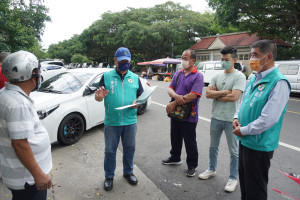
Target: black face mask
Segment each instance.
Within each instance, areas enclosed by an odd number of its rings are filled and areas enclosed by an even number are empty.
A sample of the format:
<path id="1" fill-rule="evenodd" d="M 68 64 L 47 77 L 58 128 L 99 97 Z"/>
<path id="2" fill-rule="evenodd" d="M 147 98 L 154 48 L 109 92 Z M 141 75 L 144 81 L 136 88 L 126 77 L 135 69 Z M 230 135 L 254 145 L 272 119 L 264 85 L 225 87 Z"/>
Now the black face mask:
<path id="1" fill-rule="evenodd" d="M 128 70 L 130 67 L 130 63 L 118 63 L 118 67 L 122 72 L 123 70 L 123 72 Z"/>

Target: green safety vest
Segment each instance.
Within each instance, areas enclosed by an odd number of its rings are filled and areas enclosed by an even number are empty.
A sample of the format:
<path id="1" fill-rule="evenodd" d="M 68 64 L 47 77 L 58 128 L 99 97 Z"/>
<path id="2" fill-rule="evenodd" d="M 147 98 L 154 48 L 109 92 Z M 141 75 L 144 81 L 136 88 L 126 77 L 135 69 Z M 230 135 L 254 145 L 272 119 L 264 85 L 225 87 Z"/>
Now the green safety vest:
<path id="1" fill-rule="evenodd" d="M 128 70 L 125 76 L 123 82 L 116 70 L 112 70 L 105 73 L 104 76 L 104 82 L 106 90 L 110 90 L 108 94 L 104 99 L 105 111 L 105 117 L 104 124 L 110 126 L 122 126 L 134 124 L 137 122 L 137 109 L 128 108 L 121 110 L 116 110 L 115 108 L 132 104 L 137 98 L 137 91 L 139 87 L 139 79 L 137 75 Z"/>
<path id="2" fill-rule="evenodd" d="M 255 76 L 251 79 L 247 86 L 238 117 L 238 119 L 242 126 L 246 126 L 250 123 L 256 120 L 260 116 L 262 111 L 268 100 L 269 95 L 272 90 L 276 84 L 280 80 L 286 80 L 290 87 L 289 83 L 285 76 L 276 68 L 264 77 L 258 84 L 254 86 Z M 267 152 L 275 150 L 278 146 L 280 133 L 282 127 L 283 117 L 286 111 L 286 105 L 280 118 L 276 124 L 267 130 L 257 135 L 247 135 L 240 138 L 242 145 L 254 150 Z"/>

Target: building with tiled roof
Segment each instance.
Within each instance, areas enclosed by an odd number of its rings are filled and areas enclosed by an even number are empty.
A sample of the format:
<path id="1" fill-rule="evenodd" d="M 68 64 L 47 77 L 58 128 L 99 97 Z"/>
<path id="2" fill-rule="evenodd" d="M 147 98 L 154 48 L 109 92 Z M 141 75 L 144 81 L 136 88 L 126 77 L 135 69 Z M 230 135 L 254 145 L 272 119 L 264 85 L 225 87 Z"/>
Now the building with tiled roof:
<path id="1" fill-rule="evenodd" d="M 234 33 L 204 37 L 198 42 L 189 48 L 195 50 L 197 55 L 196 63 L 207 61 L 217 61 L 221 59 L 220 50 L 224 47 L 229 46 L 233 46 L 237 48 L 238 54 L 238 62 L 243 63 L 249 70 L 249 60 L 250 46 L 255 42 L 259 40 L 264 39 L 256 34 L 249 35 L 248 32 L 241 32 L 237 33 Z M 274 40 L 278 46 L 283 46 L 290 47 L 291 45 L 279 39 Z"/>

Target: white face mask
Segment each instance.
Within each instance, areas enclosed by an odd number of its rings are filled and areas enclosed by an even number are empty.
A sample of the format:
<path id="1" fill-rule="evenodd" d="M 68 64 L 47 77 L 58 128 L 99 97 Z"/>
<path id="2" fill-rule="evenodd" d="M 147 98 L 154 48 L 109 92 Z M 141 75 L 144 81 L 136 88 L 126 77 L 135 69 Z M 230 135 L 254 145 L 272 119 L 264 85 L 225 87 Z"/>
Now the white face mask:
<path id="1" fill-rule="evenodd" d="M 181 64 L 185 70 L 186 69 L 189 67 L 189 61 L 186 61 L 182 60 L 181 63 Z"/>

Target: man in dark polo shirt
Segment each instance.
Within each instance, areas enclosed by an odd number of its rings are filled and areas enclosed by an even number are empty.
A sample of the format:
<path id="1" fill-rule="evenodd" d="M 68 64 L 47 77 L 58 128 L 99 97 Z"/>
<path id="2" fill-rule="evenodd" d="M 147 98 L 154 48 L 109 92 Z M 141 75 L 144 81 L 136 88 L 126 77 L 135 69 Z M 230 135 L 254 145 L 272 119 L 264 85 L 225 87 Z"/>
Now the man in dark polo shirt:
<path id="1" fill-rule="evenodd" d="M 187 154 L 187 158 L 186 160 L 188 168 L 186 174 L 188 177 L 195 176 L 195 170 L 198 165 L 198 154 L 196 138 L 196 128 L 198 120 L 198 106 L 199 100 L 201 96 L 204 85 L 204 81 L 203 74 L 197 71 L 197 69 L 194 64 L 196 59 L 196 55 L 195 51 L 191 50 L 185 50 L 182 55 L 182 63 L 183 69 L 176 72 L 169 87 L 168 92 L 169 96 L 175 100 L 167 105 L 166 110 L 169 114 L 177 105 L 181 105 L 193 101 L 194 103 L 193 110 L 185 121 L 179 121 L 175 119 L 171 118 L 171 150 L 170 152 L 171 156 L 167 159 L 163 160 L 162 163 L 166 165 L 172 165 L 181 164 L 181 153 L 183 141 L 184 139 Z M 175 90 L 174 89 L 175 83 L 178 76 L 179 76 Z"/>

